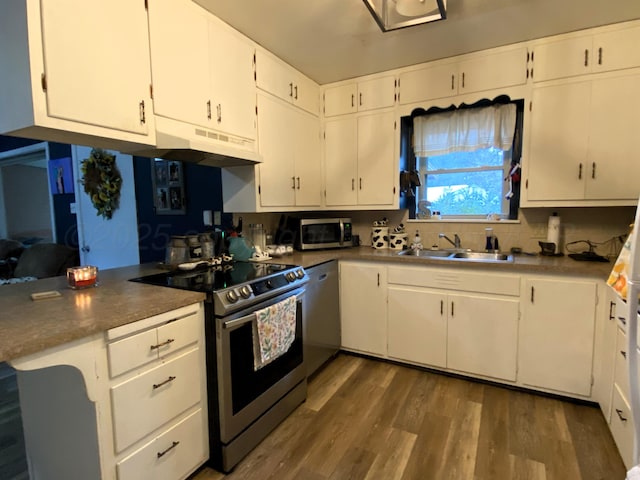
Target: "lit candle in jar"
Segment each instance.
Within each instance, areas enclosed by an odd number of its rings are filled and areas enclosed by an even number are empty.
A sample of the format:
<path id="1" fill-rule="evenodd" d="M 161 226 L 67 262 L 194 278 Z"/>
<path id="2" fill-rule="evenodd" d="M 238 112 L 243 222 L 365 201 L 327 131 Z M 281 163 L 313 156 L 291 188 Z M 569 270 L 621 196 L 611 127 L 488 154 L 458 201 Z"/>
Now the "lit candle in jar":
<path id="1" fill-rule="evenodd" d="M 72 267 L 67 269 L 67 279 L 69 287 L 73 289 L 78 289 L 92 287 L 97 284 L 97 280 L 98 268 L 94 266 L 83 266 L 79 267 Z"/>

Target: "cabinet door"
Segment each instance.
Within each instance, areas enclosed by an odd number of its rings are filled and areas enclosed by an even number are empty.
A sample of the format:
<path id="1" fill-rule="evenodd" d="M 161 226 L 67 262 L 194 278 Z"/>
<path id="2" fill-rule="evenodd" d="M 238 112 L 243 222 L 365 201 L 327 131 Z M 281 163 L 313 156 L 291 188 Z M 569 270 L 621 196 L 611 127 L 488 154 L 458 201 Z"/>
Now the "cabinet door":
<path id="1" fill-rule="evenodd" d="M 40 2 L 42 39 L 46 80 L 47 110 L 48 116 L 136 133 L 147 133 L 147 125 L 141 118 L 142 108 L 146 109 L 146 115 L 150 115 L 149 87 L 150 81 L 147 17 L 143 1 L 133 4 L 127 0 L 116 0 L 108 2 L 77 2 L 70 0 L 62 0 L 51 2 Z M 118 33 L 114 35 L 113 26 L 118 28 Z"/>
<path id="2" fill-rule="evenodd" d="M 312 80 L 298 72 L 294 71 L 293 80 L 293 103 L 298 107 L 316 116 L 319 116 L 319 86 Z"/>
<path id="3" fill-rule="evenodd" d="M 630 200 L 637 199 L 640 192 L 640 155 L 637 145 L 638 126 L 640 122 L 640 74 L 635 73 L 611 78 L 593 80 L 592 88 L 588 159 L 586 163 L 586 189 L 585 198 L 590 199 L 601 199 Z"/>
<path id="4" fill-rule="evenodd" d="M 608 71 L 636 67 L 640 66 L 640 51 L 637 47 L 640 43 L 640 26 L 635 26 L 630 28 L 626 28 L 619 30 L 595 35 L 593 42 L 593 72 Z"/>
<path id="5" fill-rule="evenodd" d="M 325 147 L 324 151 L 325 183 L 325 202 L 327 206 L 357 205 L 358 194 L 356 188 L 358 146 L 357 145 L 357 133 L 358 125 L 355 117 L 348 117 L 325 122 Z"/>
<path id="6" fill-rule="evenodd" d="M 459 93 L 467 93 L 525 84 L 527 79 L 527 48 L 520 48 L 512 50 L 481 56 L 460 62 L 458 69 Z"/>
<path id="7" fill-rule="evenodd" d="M 320 123 L 319 118 L 301 110 L 291 108 L 293 117 L 290 122 L 292 138 L 290 140 L 294 147 L 294 164 L 296 185 L 295 194 L 295 206 L 321 206 L 321 199 L 322 185 L 321 166 Z"/>
<path id="8" fill-rule="evenodd" d="M 358 83 L 358 96 L 357 103 L 359 111 L 363 111 L 388 107 L 392 107 L 395 103 L 395 77 L 390 76 L 383 77 L 369 80 Z"/>
<path id="9" fill-rule="evenodd" d="M 291 111 L 292 107 L 267 94 L 259 93 L 257 98 L 258 104 L 258 136 L 259 150 L 263 157 L 263 162 L 259 165 L 260 177 L 260 201 L 262 206 L 292 206 L 295 202 L 295 181 L 293 147 L 294 140 L 291 134 L 292 122 Z"/>
<path id="10" fill-rule="evenodd" d="M 512 381 L 516 380 L 518 333 L 519 300 L 457 294 L 448 294 L 449 317 L 447 341 L 447 368 Z"/>
<path id="11" fill-rule="evenodd" d="M 387 318 L 386 271 L 385 266 L 343 261 L 340 265 L 340 302 L 342 347 L 381 356 L 386 356 L 387 337 L 386 318 Z"/>
<path id="12" fill-rule="evenodd" d="M 594 325 L 596 286 L 595 282 L 586 282 L 536 278 L 525 280 L 525 288 L 523 298 L 523 319 L 520 330 L 519 379 L 523 384 L 564 392 L 587 396 L 591 393 L 592 364 L 594 333 Z"/>
<path id="13" fill-rule="evenodd" d="M 581 37 L 560 40 L 539 45 L 534 48 L 533 77 L 534 82 L 540 82 L 549 80 L 569 77 L 586 74 L 590 72 L 593 59 L 591 58 L 592 38 L 590 35 Z"/>
<path id="14" fill-rule="evenodd" d="M 447 350 L 447 317 L 446 294 L 416 288 L 393 286 L 388 288 L 388 353 L 389 357 L 416 363 L 444 368 L 446 364 Z"/>
<path id="15" fill-rule="evenodd" d="M 324 116 L 328 117 L 356 112 L 358 108 L 357 105 L 357 87 L 356 83 L 352 83 L 329 88 L 324 91 Z"/>
<path id="16" fill-rule="evenodd" d="M 395 119 L 393 111 L 383 113 L 358 117 L 357 138 L 358 175 L 357 184 L 359 205 L 393 205 L 395 195 L 394 186 L 397 180 L 397 175 L 394 168 L 396 151 L 394 147 L 395 143 Z"/>
<path id="17" fill-rule="evenodd" d="M 154 97 L 154 112 L 158 115 L 202 126 L 210 126 L 208 116 L 209 109 L 207 103 L 211 100 L 209 95 L 210 85 L 209 61 L 207 56 L 208 36 L 207 19 L 203 10 L 193 2 L 185 0 L 155 0 L 149 3 L 149 26 L 151 50 L 151 62 Z"/>
<path id="18" fill-rule="evenodd" d="M 293 94 L 293 87 L 290 73 L 285 66 L 270 54 L 261 49 L 256 49 L 256 84 L 258 88 L 277 96 L 290 102 Z"/>
<path id="19" fill-rule="evenodd" d="M 426 68 L 402 73 L 399 78 L 400 85 L 399 104 L 408 104 L 433 99 L 447 97 L 456 95 L 458 90 L 457 81 L 457 64 L 447 64 L 443 65 L 431 66 Z"/>
<path id="20" fill-rule="evenodd" d="M 209 41 L 208 45 L 211 85 L 211 100 L 212 118 L 210 123 L 212 127 L 231 134 L 251 139 L 256 138 L 255 92 L 254 69 L 253 63 L 254 49 L 252 45 L 232 32 L 216 18 L 210 18 L 209 23 Z"/>
<path id="21" fill-rule="evenodd" d="M 528 200 L 572 200 L 584 198 L 586 168 L 585 161 L 587 157 L 591 91 L 591 81 L 580 81 L 536 88 L 533 93 L 531 121 L 531 135 L 528 174 L 526 184 Z"/>

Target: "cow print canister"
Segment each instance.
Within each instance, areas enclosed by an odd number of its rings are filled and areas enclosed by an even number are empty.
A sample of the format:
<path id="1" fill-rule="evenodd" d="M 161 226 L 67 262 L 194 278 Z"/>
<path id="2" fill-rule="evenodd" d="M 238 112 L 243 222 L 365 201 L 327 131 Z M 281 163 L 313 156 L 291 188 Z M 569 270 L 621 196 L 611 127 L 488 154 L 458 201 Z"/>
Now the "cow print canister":
<path id="1" fill-rule="evenodd" d="M 371 233 L 371 243 L 373 248 L 378 249 L 385 249 L 389 248 L 389 227 L 373 227 Z"/>
<path id="2" fill-rule="evenodd" d="M 389 236 L 389 248 L 395 250 L 403 250 L 407 248 L 407 243 L 408 241 L 406 233 L 391 233 Z"/>

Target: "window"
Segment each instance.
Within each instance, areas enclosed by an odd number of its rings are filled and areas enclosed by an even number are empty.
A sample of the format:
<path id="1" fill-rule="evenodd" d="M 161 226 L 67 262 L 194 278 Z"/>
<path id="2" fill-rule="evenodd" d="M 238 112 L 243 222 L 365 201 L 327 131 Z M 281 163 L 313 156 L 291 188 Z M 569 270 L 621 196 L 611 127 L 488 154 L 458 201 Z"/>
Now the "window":
<path id="1" fill-rule="evenodd" d="M 486 216 L 491 213 L 508 214 L 509 203 L 505 195 L 509 192 L 508 172 L 511 161 L 511 150 L 505 152 L 498 148 L 490 147 L 467 152 L 457 152 L 417 158 L 417 168 L 422 183 L 417 192 L 418 204 L 425 200 L 429 202 L 431 211 L 439 211 L 444 215 Z"/>
<path id="2" fill-rule="evenodd" d="M 444 217 L 486 218 L 488 214 L 497 214 L 504 218 L 516 218 L 519 202 L 519 162 L 521 147 L 521 131 L 523 111 L 523 101 L 504 101 L 504 96 L 501 102 L 484 101 L 482 105 L 462 108 L 452 108 L 445 111 L 415 113 L 410 126 L 402 134 L 411 137 L 411 150 L 404 168 L 416 171 L 414 176 L 418 181 L 403 190 L 409 198 L 405 205 L 410 211 L 410 218 L 425 218 L 430 212 L 439 211 Z"/>

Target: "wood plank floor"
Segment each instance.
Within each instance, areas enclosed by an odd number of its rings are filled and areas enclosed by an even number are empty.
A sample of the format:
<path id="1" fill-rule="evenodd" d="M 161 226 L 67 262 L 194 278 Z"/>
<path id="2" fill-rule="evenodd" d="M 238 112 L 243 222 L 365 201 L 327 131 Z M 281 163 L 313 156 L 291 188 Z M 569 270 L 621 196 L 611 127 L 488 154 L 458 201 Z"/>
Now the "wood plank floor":
<path id="1" fill-rule="evenodd" d="M 624 480 L 626 471 L 599 408 L 446 376 L 341 353 L 310 381 L 307 401 L 298 408 L 227 476 L 205 467 L 193 476 L 193 480 L 345 480 L 349 479 L 382 480 Z"/>

